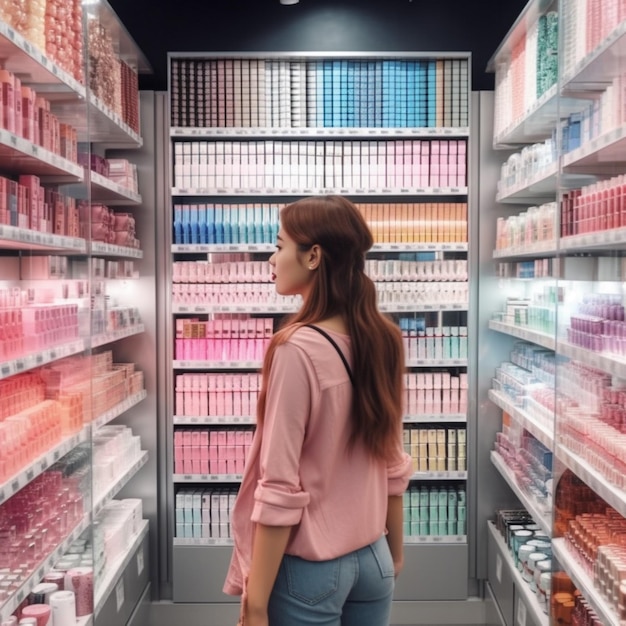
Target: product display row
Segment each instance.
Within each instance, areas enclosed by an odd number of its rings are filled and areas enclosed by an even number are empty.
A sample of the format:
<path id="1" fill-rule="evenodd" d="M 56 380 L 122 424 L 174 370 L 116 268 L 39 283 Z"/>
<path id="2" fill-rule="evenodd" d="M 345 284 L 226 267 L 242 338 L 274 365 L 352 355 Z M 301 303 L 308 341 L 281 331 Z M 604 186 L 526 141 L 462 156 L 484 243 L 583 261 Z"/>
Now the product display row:
<path id="1" fill-rule="evenodd" d="M 173 57 L 170 64 L 171 123 L 173 127 L 355 127 L 368 128 L 459 127 L 468 125 L 468 59 L 325 59 L 321 60 L 237 58 L 201 59 Z"/>
<path id="2" fill-rule="evenodd" d="M 148 462 L 148 451 L 126 419 L 135 409 L 140 416 L 147 393 L 143 368 L 130 359 L 123 343 L 144 333 L 143 309 L 132 296 L 132 283 L 139 283 L 139 270 L 131 259 L 141 259 L 133 208 L 141 206 L 136 171 L 122 153 L 107 160 L 106 152 L 111 142 L 119 148 L 140 146 L 137 70 L 140 53 L 123 31 L 107 2 L 85 7 L 79 2 L 49 3 L 4 3 L 0 10 L 1 86 L 0 149 L 0 242 L 3 258 L 0 276 L 0 359 L 2 406 L 0 421 L 0 618 L 3 625 L 30 623 L 72 626 L 103 623 L 124 626 L 147 582 L 143 547 L 149 532 L 142 500 L 132 497 L 116 498 Z M 88 55 L 92 72 L 87 75 L 83 58 Z M 137 569 L 128 573 L 128 563 L 136 558 Z M 138 589 L 124 589 L 128 578 Z M 110 620 L 112 604 L 119 616 Z"/>
<path id="3" fill-rule="evenodd" d="M 407 362 L 406 445 L 415 462 L 414 488 L 446 495 L 428 507 L 407 497 L 406 543 L 416 550 L 442 542 L 465 558 L 467 547 L 465 488 L 468 449 L 466 445 L 469 287 L 467 205 L 469 96 L 466 57 L 435 59 L 420 55 L 346 58 L 336 55 L 313 59 L 291 55 L 276 59 L 261 55 L 170 55 L 170 80 L 172 177 L 171 246 L 172 375 L 169 382 L 175 389 L 172 488 L 178 505 L 175 525 L 171 530 L 175 572 L 188 568 L 189 546 L 198 548 L 192 557 L 200 569 L 212 562 L 210 597 L 219 597 L 220 574 L 227 566 L 230 529 L 229 508 L 239 483 L 246 446 L 236 438 L 250 436 L 247 424 L 254 425 L 260 366 L 269 340 L 287 315 L 298 310 L 300 298 L 279 296 L 270 281 L 268 260 L 276 240 L 281 207 L 304 194 L 359 192 L 355 202 L 371 229 L 376 244 L 366 258 L 367 273 L 375 280 L 379 305 L 402 329 Z M 208 594 L 186 575 L 174 580 L 173 601 L 202 601 Z M 176 446 L 179 437 L 202 438 L 203 445 Z M 406 592 L 414 599 L 429 594 L 426 588 Z M 380 79 L 363 87 L 370 68 Z M 335 134 L 341 128 L 362 128 L 363 132 Z M 456 484 L 442 488 L 428 481 L 452 481 Z M 272 137 L 273 128 L 297 129 Z M 228 444 L 229 424 L 239 425 Z M 228 135 L 230 128 L 242 128 L 242 136 Z M 419 422 L 439 424 L 427 431 Z M 468 593 L 455 587 L 451 594 Z"/>
<path id="4" fill-rule="evenodd" d="M 488 324 L 493 340 L 510 346 L 509 357 L 496 368 L 488 397 L 502 412 L 502 427 L 495 439 L 491 461 L 540 530 L 548 535 L 551 564 L 529 584 L 537 586 L 535 595 L 525 593 L 526 570 L 539 567 L 531 562 L 528 528 L 519 529 L 523 539 L 499 518 L 495 522 L 512 554 L 505 555 L 495 534 L 491 548 L 496 559 L 488 580 L 505 623 L 554 623 L 618 625 L 624 620 L 622 530 L 626 513 L 626 485 L 624 481 L 624 397 L 623 341 L 622 198 L 623 159 L 619 155 L 624 118 L 619 104 L 625 70 L 617 56 L 626 15 L 621 2 L 578 1 L 546 3 L 531 2 L 495 55 L 491 65 L 496 73 L 494 147 L 518 150 L 503 165 L 496 199 L 500 203 L 493 257 L 500 261 L 497 273 L 501 297 Z M 559 44 L 549 43 L 555 70 L 547 90 L 534 89 L 543 80 L 538 51 L 545 22 L 561 33 Z M 508 568 L 507 585 L 502 583 L 502 567 Z M 515 572 L 521 566 L 522 580 Z"/>

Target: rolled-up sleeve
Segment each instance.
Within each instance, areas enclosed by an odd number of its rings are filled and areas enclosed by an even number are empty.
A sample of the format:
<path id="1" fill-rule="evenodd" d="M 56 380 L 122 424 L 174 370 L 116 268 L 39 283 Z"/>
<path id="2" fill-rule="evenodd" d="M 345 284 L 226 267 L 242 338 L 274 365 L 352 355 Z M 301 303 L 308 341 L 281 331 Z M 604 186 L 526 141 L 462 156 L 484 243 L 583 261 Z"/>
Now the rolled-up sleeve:
<path id="1" fill-rule="evenodd" d="M 260 458 L 260 476 L 254 495 L 255 501 L 251 520 L 270 526 L 293 526 L 300 522 L 304 508 L 309 504 L 310 496 L 302 487 L 300 480 L 300 458 L 311 408 L 313 376 L 307 356 L 299 347 L 286 343 L 276 349 L 269 375 Z"/>
<path id="2" fill-rule="evenodd" d="M 412 461 L 410 456 L 407 453 L 403 452 L 398 462 L 389 465 L 387 469 L 388 477 L 388 495 L 393 496 L 401 495 L 406 491 L 412 472 Z"/>

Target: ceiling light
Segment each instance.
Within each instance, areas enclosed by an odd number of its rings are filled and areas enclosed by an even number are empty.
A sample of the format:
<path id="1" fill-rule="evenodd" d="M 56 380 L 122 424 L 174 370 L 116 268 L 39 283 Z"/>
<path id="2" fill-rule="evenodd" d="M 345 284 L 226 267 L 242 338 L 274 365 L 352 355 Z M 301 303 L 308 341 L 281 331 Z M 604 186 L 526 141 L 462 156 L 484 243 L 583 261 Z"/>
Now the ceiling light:
<path id="1" fill-rule="evenodd" d="M 299 0 L 280 0 L 280 4 L 283 5 L 294 5 L 299 3 Z"/>

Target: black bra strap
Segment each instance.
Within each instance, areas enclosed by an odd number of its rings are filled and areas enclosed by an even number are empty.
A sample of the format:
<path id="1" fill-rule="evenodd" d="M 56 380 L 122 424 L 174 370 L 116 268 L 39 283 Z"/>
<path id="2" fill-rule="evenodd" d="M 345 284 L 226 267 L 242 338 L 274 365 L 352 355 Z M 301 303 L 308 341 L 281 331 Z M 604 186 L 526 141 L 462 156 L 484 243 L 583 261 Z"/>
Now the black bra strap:
<path id="1" fill-rule="evenodd" d="M 331 336 L 325 331 L 319 327 L 311 324 L 305 324 L 304 326 L 311 328 L 315 330 L 326 338 L 330 342 L 337 352 L 342 360 L 348 374 L 351 382 L 354 387 L 354 379 L 352 371 L 343 353 L 337 344 Z"/>

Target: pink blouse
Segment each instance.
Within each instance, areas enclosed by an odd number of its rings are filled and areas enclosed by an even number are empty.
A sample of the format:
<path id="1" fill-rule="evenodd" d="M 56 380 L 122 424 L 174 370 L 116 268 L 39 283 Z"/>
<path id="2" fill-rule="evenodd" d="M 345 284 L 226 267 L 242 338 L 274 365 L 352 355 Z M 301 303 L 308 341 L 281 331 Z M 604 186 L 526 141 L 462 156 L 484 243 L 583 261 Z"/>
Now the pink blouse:
<path id="1" fill-rule="evenodd" d="M 304 327 L 297 330 L 288 341 L 276 349 L 269 377 L 264 426 L 256 432 L 248 457 L 241 487 L 231 515 L 231 522 L 235 545 L 223 592 L 233 595 L 241 595 L 250 564 L 255 521 L 270 526 L 297 526 L 288 542 L 286 553 L 310 560 L 328 560 L 375 542 L 385 531 L 388 495 L 400 495 L 406 490 L 412 470 L 411 459 L 402 449 L 402 442 L 398 441 L 400 461 L 392 466 L 376 460 L 358 443 L 348 452 L 352 386 L 344 364 L 328 340 L 312 329 Z M 329 331 L 350 363 L 350 336 Z"/>

